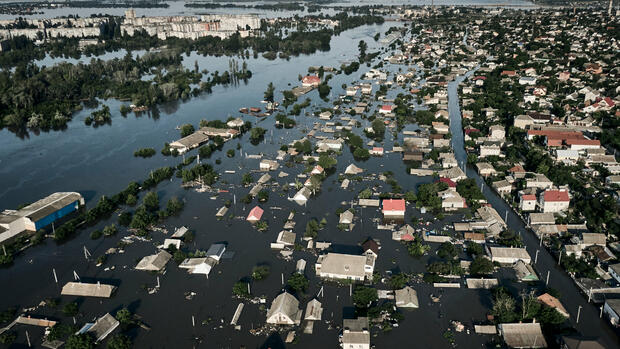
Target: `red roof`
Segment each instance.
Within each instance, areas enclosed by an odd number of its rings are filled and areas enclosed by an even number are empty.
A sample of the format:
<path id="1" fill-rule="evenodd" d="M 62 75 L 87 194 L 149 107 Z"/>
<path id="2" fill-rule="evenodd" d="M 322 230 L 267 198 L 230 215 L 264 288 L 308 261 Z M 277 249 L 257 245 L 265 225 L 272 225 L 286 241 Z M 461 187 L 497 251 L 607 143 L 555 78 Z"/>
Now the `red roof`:
<path id="1" fill-rule="evenodd" d="M 456 183 L 449 178 L 446 178 L 442 177 L 436 182 L 440 182 L 445 183 L 450 187 L 454 188 L 456 187 Z"/>
<path id="2" fill-rule="evenodd" d="M 381 110 L 390 111 L 392 111 L 394 107 L 395 106 L 389 105 L 382 105 L 381 108 Z"/>
<path id="3" fill-rule="evenodd" d="M 383 202 L 383 211 L 405 211 L 405 200 L 403 199 L 384 199 Z"/>
<path id="4" fill-rule="evenodd" d="M 308 76 L 303 77 L 302 81 L 303 83 L 312 84 L 319 84 L 320 82 L 320 78 L 317 76 L 312 75 L 308 75 Z"/>
<path id="5" fill-rule="evenodd" d="M 486 77 L 484 76 L 477 76 L 472 80 L 486 80 Z"/>
<path id="6" fill-rule="evenodd" d="M 524 173 L 526 172 L 524 168 L 520 165 L 516 165 L 509 169 L 509 172 L 514 173 Z"/>
<path id="7" fill-rule="evenodd" d="M 372 148 L 373 152 L 382 152 L 385 150 L 381 147 L 374 147 Z"/>
<path id="8" fill-rule="evenodd" d="M 469 135 L 470 134 L 473 132 L 479 132 L 481 131 L 475 128 L 466 128 L 465 130 L 465 134 Z"/>
<path id="9" fill-rule="evenodd" d="M 513 76 L 517 75 L 516 74 L 516 71 L 512 70 L 504 70 L 506 71 L 502 71 L 500 75 Z"/>
<path id="10" fill-rule="evenodd" d="M 549 202 L 566 202 L 570 201 L 567 191 L 553 190 L 546 190 L 544 193 L 544 201 Z"/>
<path id="11" fill-rule="evenodd" d="M 532 194 L 524 194 L 526 195 L 522 195 L 521 198 L 522 201 L 534 201 L 536 200 L 536 196 Z"/>
<path id="12" fill-rule="evenodd" d="M 570 146 L 571 145 L 595 145 L 600 146 L 600 140 L 579 139 L 568 139 L 567 141 L 566 139 L 566 144 Z"/>
<path id="13" fill-rule="evenodd" d="M 408 241 L 413 241 L 414 239 L 414 237 L 410 234 L 406 233 L 401 236 L 401 240 Z"/>
<path id="14" fill-rule="evenodd" d="M 255 206 L 249 213 L 247 220 L 260 220 L 264 212 L 264 210 L 258 206 Z"/>
<path id="15" fill-rule="evenodd" d="M 613 100 L 609 97 L 605 97 L 607 98 L 604 98 L 605 103 L 610 107 L 613 107 L 615 104 Z"/>

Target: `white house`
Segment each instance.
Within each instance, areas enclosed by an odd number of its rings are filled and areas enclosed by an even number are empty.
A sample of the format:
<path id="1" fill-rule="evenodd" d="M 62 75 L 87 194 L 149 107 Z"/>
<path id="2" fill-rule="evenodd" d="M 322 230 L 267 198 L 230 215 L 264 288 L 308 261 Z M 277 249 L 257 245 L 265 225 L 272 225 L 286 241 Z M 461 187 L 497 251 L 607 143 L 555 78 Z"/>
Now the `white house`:
<path id="1" fill-rule="evenodd" d="M 570 203 L 570 199 L 567 190 L 552 190 L 548 189 L 540 194 L 539 201 L 539 205 L 542 211 L 546 213 L 549 212 L 553 213 L 568 210 Z"/>
<path id="2" fill-rule="evenodd" d="M 489 253 L 493 262 L 497 262 L 503 264 L 511 264 L 515 263 L 520 260 L 528 264 L 531 262 L 531 258 L 529 254 L 525 248 L 501 247 L 489 247 Z"/>
<path id="3" fill-rule="evenodd" d="M 292 295 L 286 292 L 284 292 L 275 298 L 268 312 L 266 321 L 268 324 L 285 325 L 299 325 L 301 321 L 302 313 L 301 309 L 299 307 L 299 301 Z"/>
<path id="4" fill-rule="evenodd" d="M 370 349 L 370 339 L 369 322 L 367 317 L 361 317 L 356 319 L 344 319 L 343 322 L 342 349 Z"/>
<path id="5" fill-rule="evenodd" d="M 319 256 L 315 265 L 316 275 L 320 277 L 334 279 L 344 279 L 349 280 L 362 281 L 366 278 L 371 278 L 374 271 L 375 259 L 372 255 L 354 255 L 335 253 L 330 253 Z"/>
<path id="6" fill-rule="evenodd" d="M 403 219 L 405 214 L 405 199 L 384 199 L 382 203 L 383 208 L 382 211 L 385 219 Z"/>

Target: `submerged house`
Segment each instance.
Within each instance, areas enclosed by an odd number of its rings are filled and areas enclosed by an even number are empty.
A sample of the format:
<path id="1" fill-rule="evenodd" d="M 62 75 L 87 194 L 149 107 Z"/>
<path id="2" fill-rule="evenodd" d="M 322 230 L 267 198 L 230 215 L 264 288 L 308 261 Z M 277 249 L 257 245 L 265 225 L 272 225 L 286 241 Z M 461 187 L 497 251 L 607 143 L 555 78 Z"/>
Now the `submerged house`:
<path id="1" fill-rule="evenodd" d="M 413 288 L 407 286 L 402 289 L 395 290 L 395 299 L 397 307 L 410 308 L 419 308 L 419 303 L 417 293 Z"/>
<path id="2" fill-rule="evenodd" d="M 266 322 L 269 324 L 284 325 L 299 325 L 301 321 L 302 313 L 301 309 L 299 309 L 299 301 L 292 295 L 286 292 L 284 292 L 275 298 L 267 314 L 267 318 Z"/>
<path id="3" fill-rule="evenodd" d="M 249 213 L 246 219 L 248 222 L 255 223 L 259 221 L 261 219 L 264 212 L 264 210 L 258 206 L 255 206 Z"/>
<path id="4" fill-rule="evenodd" d="M 342 347 L 346 349 L 352 348 L 357 349 L 370 349 L 370 339 L 369 322 L 367 317 L 360 317 L 356 319 L 344 319 L 343 324 Z"/>
<path id="5" fill-rule="evenodd" d="M 157 253 L 157 254 L 144 257 L 138 264 L 135 268 L 136 270 L 153 271 L 159 271 L 163 269 L 172 257 L 172 255 L 166 251 L 162 250 Z"/>
<path id="6" fill-rule="evenodd" d="M 362 281 L 367 278 L 371 278 L 374 271 L 375 261 L 375 257 L 371 255 L 354 255 L 335 253 L 327 253 L 329 254 L 319 256 L 316 263 L 315 268 L 317 276 L 324 278 L 352 280 L 357 281 Z"/>
<path id="7" fill-rule="evenodd" d="M 405 199 L 384 199 L 382 203 L 383 208 L 382 209 L 383 214 L 385 219 L 404 219 L 405 211 Z"/>

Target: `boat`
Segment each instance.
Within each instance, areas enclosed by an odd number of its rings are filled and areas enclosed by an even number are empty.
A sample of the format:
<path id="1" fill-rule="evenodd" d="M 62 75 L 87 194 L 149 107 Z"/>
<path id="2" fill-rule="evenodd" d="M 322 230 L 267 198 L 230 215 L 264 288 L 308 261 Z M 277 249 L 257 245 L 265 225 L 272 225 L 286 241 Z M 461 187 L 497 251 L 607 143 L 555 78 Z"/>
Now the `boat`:
<path id="1" fill-rule="evenodd" d="M 240 108 L 239 111 L 241 113 L 248 114 L 248 108 Z"/>

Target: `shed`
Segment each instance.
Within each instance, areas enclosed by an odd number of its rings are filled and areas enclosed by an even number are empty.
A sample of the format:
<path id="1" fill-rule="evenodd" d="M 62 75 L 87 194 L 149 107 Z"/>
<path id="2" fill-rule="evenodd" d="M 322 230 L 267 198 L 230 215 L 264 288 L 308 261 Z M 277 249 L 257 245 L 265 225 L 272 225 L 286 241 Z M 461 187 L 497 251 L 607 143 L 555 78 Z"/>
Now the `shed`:
<path id="1" fill-rule="evenodd" d="M 498 325 L 499 331 L 507 345 L 512 348 L 546 348 L 547 344 L 543 334 L 539 323 L 506 323 Z"/>

